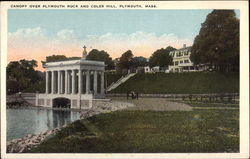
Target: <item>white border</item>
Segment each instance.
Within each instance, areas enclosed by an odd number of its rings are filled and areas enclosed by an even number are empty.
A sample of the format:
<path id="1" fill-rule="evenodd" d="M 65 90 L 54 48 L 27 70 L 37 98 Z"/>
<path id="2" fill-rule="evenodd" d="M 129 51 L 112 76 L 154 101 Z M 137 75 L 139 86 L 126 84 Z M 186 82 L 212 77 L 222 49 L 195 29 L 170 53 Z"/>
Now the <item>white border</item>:
<path id="1" fill-rule="evenodd" d="M 1 158 L 21 158 L 19 159 L 28 158 L 61 158 L 76 158 L 76 159 L 84 157 L 90 159 L 98 158 L 103 159 L 110 158 L 114 159 L 118 158 L 121 159 L 133 158 L 144 159 L 152 158 L 156 159 L 165 158 L 235 158 L 249 158 L 249 45 L 248 47 L 249 41 L 249 29 L 248 1 L 202 1 L 204 2 L 196 1 L 180 1 L 182 2 L 174 1 L 112 1 L 88 1 L 74 2 L 76 1 L 58 2 L 60 1 L 49 2 L 43 1 L 45 2 L 1 2 Z M 7 63 L 7 9 L 10 9 L 11 4 L 45 4 L 49 5 L 54 4 L 104 4 L 102 5 L 111 4 L 119 4 L 123 5 L 128 4 L 135 4 L 133 5 L 142 4 L 152 4 L 158 7 L 153 9 L 240 9 L 240 79 L 240 153 L 135 153 L 122 153 L 112 154 L 108 153 L 88 154 L 71 154 L 67 153 L 59 154 L 51 153 L 47 154 L 6 154 L 6 84 L 6 70 L 5 70 Z M 129 10 L 128 8 L 125 9 Z"/>

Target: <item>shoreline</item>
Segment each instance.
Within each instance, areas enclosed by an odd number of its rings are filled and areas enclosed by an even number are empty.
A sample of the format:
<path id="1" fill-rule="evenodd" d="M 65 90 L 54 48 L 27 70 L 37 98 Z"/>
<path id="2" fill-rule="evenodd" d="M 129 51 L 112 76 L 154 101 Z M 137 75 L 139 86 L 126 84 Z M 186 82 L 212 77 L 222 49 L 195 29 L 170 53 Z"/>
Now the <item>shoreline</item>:
<path id="1" fill-rule="evenodd" d="M 71 123 L 69 123 L 60 127 L 48 130 L 45 131 L 38 134 L 31 134 L 25 135 L 25 136 L 21 138 L 13 139 L 9 141 L 6 142 L 7 149 L 7 153 L 20 153 L 25 152 L 37 146 L 47 139 L 49 136 L 53 136 L 54 135 L 63 128 L 67 126 L 67 125 Z"/>
<path id="2" fill-rule="evenodd" d="M 11 140 L 6 142 L 7 149 L 7 153 L 24 153 L 37 146 L 41 143 L 43 142 L 49 137 L 54 135 L 62 129 L 75 121 L 72 122 L 64 125 L 60 127 L 49 130 L 47 130 L 38 134 L 28 134 L 21 138 Z M 63 110 L 80 112 L 81 113 L 79 121 L 80 120 L 85 119 L 89 117 L 103 113 L 107 113 L 115 111 L 124 109 L 126 108 L 135 106 L 133 103 L 117 101 L 110 101 L 103 103 L 98 103 L 100 104 L 94 106 L 90 109 L 68 109 L 62 108 L 58 109 L 56 108 L 56 110 Z M 55 109 L 55 108 L 29 106 L 28 110 L 29 109 L 39 108 L 44 109 Z M 26 107 L 22 107 L 23 109 L 28 108 Z"/>
<path id="3" fill-rule="evenodd" d="M 8 107 L 5 109 L 42 109 L 53 110 L 57 110 L 68 111 L 79 112 L 84 111 L 84 109 L 80 109 L 70 108 L 53 108 L 49 107 L 37 106 L 18 106 L 16 107 Z"/>

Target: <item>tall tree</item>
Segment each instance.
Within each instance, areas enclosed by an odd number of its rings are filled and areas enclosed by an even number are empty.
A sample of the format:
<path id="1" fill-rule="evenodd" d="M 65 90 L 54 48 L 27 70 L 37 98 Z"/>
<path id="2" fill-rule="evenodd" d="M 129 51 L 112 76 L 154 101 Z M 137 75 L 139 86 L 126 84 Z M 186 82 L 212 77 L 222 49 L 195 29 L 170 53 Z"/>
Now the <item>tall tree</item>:
<path id="1" fill-rule="evenodd" d="M 21 60 L 19 61 L 14 61 L 10 62 L 7 66 L 7 71 L 6 69 L 7 75 L 7 92 L 10 93 L 14 93 L 18 91 L 22 91 L 30 87 L 37 82 L 42 79 L 41 74 L 40 76 L 39 71 L 37 71 L 33 68 L 37 67 L 37 61 L 33 60 Z"/>
<path id="2" fill-rule="evenodd" d="M 107 70 L 111 70 L 114 69 L 115 65 L 114 67 L 114 61 L 113 63 L 112 59 L 108 53 L 103 50 L 100 51 L 96 49 L 94 49 L 90 51 L 87 56 L 86 59 L 89 60 L 104 61 L 106 65 L 105 69 Z"/>
<path id="3" fill-rule="evenodd" d="M 127 69 L 126 70 L 128 71 L 132 66 L 133 68 L 133 63 L 132 58 L 133 60 L 133 54 L 131 50 L 129 50 L 127 51 L 121 55 L 121 57 L 119 59 L 118 64 L 119 70 Z"/>
<path id="4" fill-rule="evenodd" d="M 210 66 L 214 66 L 218 70 L 224 71 L 237 70 L 239 69 L 239 20 L 236 16 L 235 12 L 232 10 L 213 10 L 207 17 L 205 21 L 202 25 L 199 33 L 196 37 L 193 45 L 191 51 L 191 60 L 195 65 L 202 64 L 206 64 Z"/>
<path id="5" fill-rule="evenodd" d="M 168 47 L 164 49 L 164 48 L 159 49 L 155 51 L 149 59 L 149 66 L 151 67 L 158 66 L 162 68 L 167 67 L 172 64 L 172 60 L 173 60 L 171 55 L 169 53 L 174 50 L 176 50 L 176 49 L 170 46 L 168 46 Z"/>
<path id="6" fill-rule="evenodd" d="M 146 58 L 141 56 L 136 56 L 138 57 L 134 57 L 133 60 L 132 58 L 133 64 L 135 67 L 146 66 L 147 64 L 147 59 Z"/>

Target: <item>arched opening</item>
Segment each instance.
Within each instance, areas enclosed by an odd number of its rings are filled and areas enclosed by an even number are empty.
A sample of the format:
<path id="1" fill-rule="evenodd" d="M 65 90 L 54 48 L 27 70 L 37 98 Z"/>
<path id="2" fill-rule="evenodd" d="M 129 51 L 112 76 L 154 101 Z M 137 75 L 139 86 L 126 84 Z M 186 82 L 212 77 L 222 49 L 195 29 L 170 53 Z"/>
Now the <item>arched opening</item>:
<path id="1" fill-rule="evenodd" d="M 53 99 L 53 108 L 70 108 L 71 104 L 70 105 L 70 100 L 67 98 L 57 98 Z"/>

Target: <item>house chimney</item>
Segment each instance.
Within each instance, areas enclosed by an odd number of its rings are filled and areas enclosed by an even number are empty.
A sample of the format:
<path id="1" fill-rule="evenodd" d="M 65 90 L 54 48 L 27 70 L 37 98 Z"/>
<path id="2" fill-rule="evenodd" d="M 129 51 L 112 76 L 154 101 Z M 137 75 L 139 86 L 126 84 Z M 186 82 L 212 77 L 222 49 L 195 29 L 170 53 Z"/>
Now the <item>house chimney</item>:
<path id="1" fill-rule="evenodd" d="M 183 48 L 186 48 L 186 44 L 183 44 Z"/>

